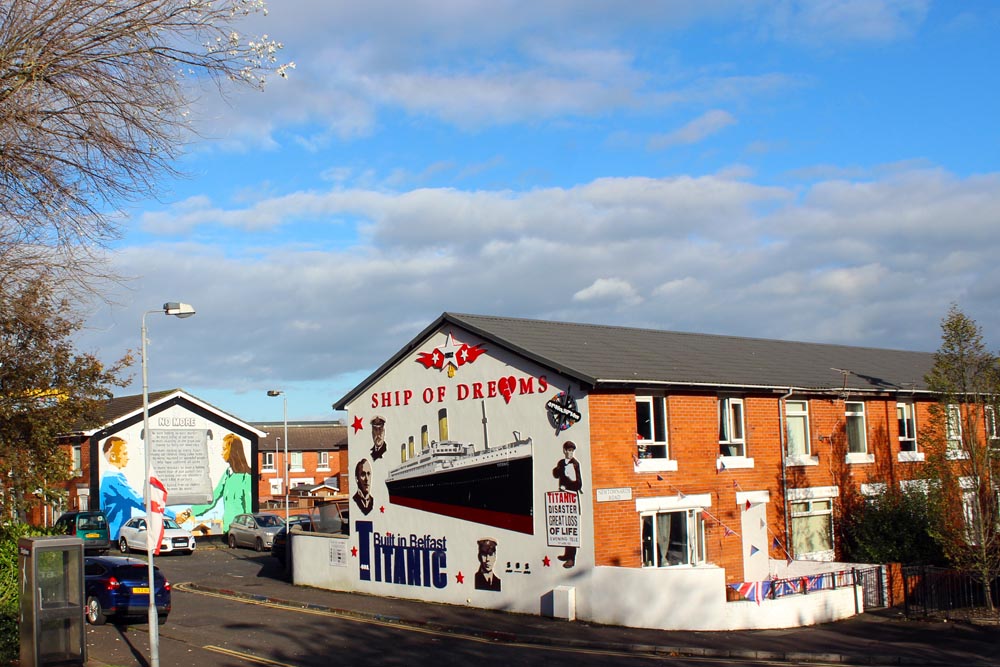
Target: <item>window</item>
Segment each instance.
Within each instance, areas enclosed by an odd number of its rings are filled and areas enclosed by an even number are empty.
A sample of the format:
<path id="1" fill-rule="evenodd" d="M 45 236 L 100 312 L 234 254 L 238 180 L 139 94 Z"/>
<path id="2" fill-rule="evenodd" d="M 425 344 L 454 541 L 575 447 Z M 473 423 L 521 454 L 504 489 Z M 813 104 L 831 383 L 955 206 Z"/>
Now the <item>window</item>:
<path id="1" fill-rule="evenodd" d="M 322 469 L 329 469 L 329 452 L 325 451 L 320 451 L 322 452 L 318 452 L 318 467 Z"/>
<path id="2" fill-rule="evenodd" d="M 291 469 L 296 470 L 304 470 L 303 461 L 303 452 L 290 452 L 290 465 Z"/>
<path id="3" fill-rule="evenodd" d="M 640 460 L 653 458 L 664 459 L 668 458 L 666 412 L 666 398 L 661 396 L 636 396 L 636 421 L 637 455 Z"/>
<path id="4" fill-rule="evenodd" d="M 687 509 L 678 511 L 649 513 L 641 515 L 642 527 L 642 544 L 643 566 L 657 568 L 699 564 L 705 562 L 704 545 L 704 522 L 699 509 Z"/>
<path id="5" fill-rule="evenodd" d="M 896 407 L 898 430 L 898 437 L 901 451 L 906 452 L 917 452 L 914 405 L 913 403 L 905 402 L 899 402 Z"/>
<path id="6" fill-rule="evenodd" d="M 275 467 L 275 456 L 273 452 L 265 452 L 263 455 L 263 470 L 273 471 Z"/>
<path id="7" fill-rule="evenodd" d="M 797 501 L 790 504 L 792 520 L 792 534 L 795 558 L 817 560 L 833 556 L 833 501 L 831 497 Z"/>
<path id="8" fill-rule="evenodd" d="M 745 451 L 743 402 L 742 398 L 720 398 L 719 403 L 719 432 L 720 452 L 721 456 L 745 456 Z"/>
<path id="9" fill-rule="evenodd" d="M 809 434 L 808 401 L 786 401 L 785 407 L 786 419 L 787 454 L 790 457 L 808 457 L 811 452 Z"/>
<path id="10" fill-rule="evenodd" d="M 986 433 L 989 443 L 991 447 L 997 447 L 999 443 L 996 441 L 1000 440 L 1000 432 L 998 432 L 995 413 L 995 408 L 991 405 L 984 406 L 984 417 Z"/>
<path id="11" fill-rule="evenodd" d="M 82 446 L 77 444 L 72 446 L 72 474 L 74 477 L 82 475 Z"/>
<path id="12" fill-rule="evenodd" d="M 845 402 L 845 414 L 846 432 L 848 447 L 848 454 L 867 454 L 867 449 L 865 415 L 865 404 L 862 402 Z"/>
<path id="13" fill-rule="evenodd" d="M 961 450 L 962 429 L 961 420 L 961 414 L 959 406 L 955 404 L 949 404 L 946 408 L 946 433 L 948 449 Z"/>

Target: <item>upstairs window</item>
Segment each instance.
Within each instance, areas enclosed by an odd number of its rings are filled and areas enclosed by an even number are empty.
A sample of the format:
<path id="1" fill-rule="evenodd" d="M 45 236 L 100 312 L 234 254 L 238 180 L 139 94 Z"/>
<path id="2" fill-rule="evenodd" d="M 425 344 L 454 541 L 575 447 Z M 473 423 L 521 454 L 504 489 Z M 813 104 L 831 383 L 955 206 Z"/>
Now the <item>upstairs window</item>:
<path id="1" fill-rule="evenodd" d="M 273 452 L 265 452 L 263 455 L 263 470 L 273 471 L 275 468 L 275 461 Z"/>
<path id="2" fill-rule="evenodd" d="M 995 408 L 991 405 L 984 406 L 984 417 L 986 433 L 990 446 L 995 447 L 1000 446 L 1000 432 L 998 432 L 995 412 Z"/>
<path id="3" fill-rule="evenodd" d="M 808 402 L 796 400 L 785 402 L 786 421 L 787 453 L 788 457 L 805 457 L 810 455 L 811 449 L 809 435 Z"/>
<path id="4" fill-rule="evenodd" d="M 289 454 L 290 458 L 290 465 L 291 469 L 300 471 L 304 469 L 303 462 L 303 452 L 292 452 Z"/>
<path id="5" fill-rule="evenodd" d="M 322 452 L 318 452 L 318 467 L 322 469 L 329 469 L 329 452 L 325 451 L 320 451 Z"/>
<path id="6" fill-rule="evenodd" d="M 664 459 L 668 458 L 666 410 L 666 398 L 661 396 L 636 396 L 636 423 L 637 455 L 640 460 L 647 459 Z"/>
<path id="7" fill-rule="evenodd" d="M 719 432 L 720 454 L 724 456 L 745 456 L 744 415 L 744 406 L 743 399 L 730 397 L 719 398 Z"/>
<path id="8" fill-rule="evenodd" d="M 961 445 L 962 435 L 961 413 L 958 404 L 949 404 L 946 408 L 946 433 L 947 445 L 949 449 L 958 450 L 962 449 Z"/>
<path id="9" fill-rule="evenodd" d="M 898 402 L 896 408 L 898 428 L 898 438 L 900 446 L 900 450 L 904 452 L 917 452 L 914 404 L 907 402 Z"/>
<path id="10" fill-rule="evenodd" d="M 848 447 L 848 454 L 867 454 L 867 449 L 866 429 L 865 416 L 865 404 L 862 402 L 845 402 L 845 425 Z"/>

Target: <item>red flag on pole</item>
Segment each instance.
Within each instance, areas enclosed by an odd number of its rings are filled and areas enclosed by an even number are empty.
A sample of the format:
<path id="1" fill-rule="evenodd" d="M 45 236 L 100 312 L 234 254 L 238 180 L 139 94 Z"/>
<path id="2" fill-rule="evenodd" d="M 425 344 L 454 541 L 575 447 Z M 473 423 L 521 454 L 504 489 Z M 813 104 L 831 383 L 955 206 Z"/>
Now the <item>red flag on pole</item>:
<path id="1" fill-rule="evenodd" d="M 149 526 L 147 526 L 147 548 L 155 555 L 159 555 L 164 533 L 164 527 L 163 518 L 166 507 L 167 492 L 161 481 L 155 476 L 155 472 L 151 472 L 150 483 L 151 505 L 151 514 L 149 518 Z"/>

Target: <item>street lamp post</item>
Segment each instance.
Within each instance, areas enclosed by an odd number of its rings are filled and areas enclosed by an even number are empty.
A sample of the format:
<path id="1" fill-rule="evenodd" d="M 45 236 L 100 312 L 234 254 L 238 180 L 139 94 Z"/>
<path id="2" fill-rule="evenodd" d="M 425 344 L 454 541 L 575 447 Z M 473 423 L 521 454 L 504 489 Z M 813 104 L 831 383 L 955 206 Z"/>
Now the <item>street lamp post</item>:
<path id="1" fill-rule="evenodd" d="M 283 400 L 284 447 L 284 472 L 283 481 L 285 501 L 285 521 L 287 526 L 289 518 L 289 473 L 290 467 L 288 457 L 288 432 L 287 409 L 287 397 L 283 390 L 268 390 L 266 394 L 270 397 L 282 396 Z"/>
<path id="2" fill-rule="evenodd" d="M 153 313 L 162 313 L 184 319 L 195 314 L 194 308 L 188 304 L 176 302 L 167 302 L 161 309 L 145 311 L 141 319 L 141 363 L 143 414 L 144 465 L 145 471 L 144 488 L 147 531 L 151 529 L 152 524 L 151 471 L 151 435 L 149 425 L 149 412 L 147 358 L 147 338 L 146 315 Z M 159 667 L 158 615 L 155 600 L 154 555 L 154 549 L 149 540 L 149 533 L 147 532 L 148 576 L 149 594 L 148 614 L 150 654 L 150 667 Z"/>

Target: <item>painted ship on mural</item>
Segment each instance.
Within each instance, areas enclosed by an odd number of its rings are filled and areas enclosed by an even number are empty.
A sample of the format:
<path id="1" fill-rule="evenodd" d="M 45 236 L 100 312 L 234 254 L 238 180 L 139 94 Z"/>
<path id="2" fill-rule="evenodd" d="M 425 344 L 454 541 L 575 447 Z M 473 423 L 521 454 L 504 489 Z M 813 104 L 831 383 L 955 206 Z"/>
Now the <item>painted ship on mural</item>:
<path id="1" fill-rule="evenodd" d="M 528 534 L 533 534 L 533 503 L 532 438 L 522 438 L 516 430 L 513 441 L 496 447 L 486 445 L 478 450 L 474 444 L 450 440 L 431 442 L 418 453 L 413 453 L 387 475 L 386 482 L 390 501 L 395 504 Z"/>

